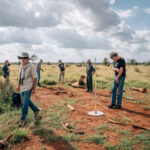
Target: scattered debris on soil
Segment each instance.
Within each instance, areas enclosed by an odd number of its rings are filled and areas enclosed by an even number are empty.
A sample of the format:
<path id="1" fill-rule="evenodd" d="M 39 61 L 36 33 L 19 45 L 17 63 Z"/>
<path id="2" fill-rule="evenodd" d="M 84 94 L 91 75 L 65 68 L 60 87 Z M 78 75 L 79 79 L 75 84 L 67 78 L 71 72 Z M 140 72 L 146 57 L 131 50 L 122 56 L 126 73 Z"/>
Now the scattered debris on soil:
<path id="1" fill-rule="evenodd" d="M 75 88 L 81 88 L 85 87 L 85 81 L 84 83 L 85 77 L 84 75 L 81 75 L 80 80 L 76 82 L 73 82 L 71 86 Z"/>
<path id="2" fill-rule="evenodd" d="M 71 111 L 75 111 L 74 107 L 66 103 L 65 104 Z"/>
<path id="3" fill-rule="evenodd" d="M 12 134 L 10 135 L 6 138 L 4 140 L 0 140 L 0 148 L 4 148 L 3 149 L 7 147 L 9 144 L 8 143 L 9 139 L 13 136 Z"/>
<path id="4" fill-rule="evenodd" d="M 67 130 L 69 132 L 77 134 L 84 134 L 84 131 L 78 131 L 72 130 L 72 127 L 70 123 L 66 123 L 65 125 L 62 121 L 62 125 L 66 131 Z"/>
<path id="5" fill-rule="evenodd" d="M 142 88 L 130 87 L 131 90 L 140 91 L 138 92 L 146 93 L 147 91 L 147 89 L 146 88 Z"/>

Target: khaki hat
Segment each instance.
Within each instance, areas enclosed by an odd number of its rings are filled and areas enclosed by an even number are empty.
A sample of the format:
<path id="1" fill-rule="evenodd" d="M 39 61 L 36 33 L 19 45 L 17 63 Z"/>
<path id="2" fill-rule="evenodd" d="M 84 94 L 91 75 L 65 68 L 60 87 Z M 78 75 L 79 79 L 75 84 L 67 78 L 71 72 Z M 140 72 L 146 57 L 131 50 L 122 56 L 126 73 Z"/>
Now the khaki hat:
<path id="1" fill-rule="evenodd" d="M 20 55 L 22 56 L 18 56 L 18 59 L 27 58 L 29 59 L 29 54 L 24 52 Z"/>

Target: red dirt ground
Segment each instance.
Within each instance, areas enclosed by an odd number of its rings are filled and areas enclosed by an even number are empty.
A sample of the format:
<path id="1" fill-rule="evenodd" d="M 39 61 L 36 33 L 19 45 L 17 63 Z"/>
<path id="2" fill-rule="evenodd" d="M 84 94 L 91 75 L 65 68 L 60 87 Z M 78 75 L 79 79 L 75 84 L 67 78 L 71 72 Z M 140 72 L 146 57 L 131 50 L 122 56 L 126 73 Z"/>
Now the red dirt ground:
<path id="1" fill-rule="evenodd" d="M 143 105 L 139 104 L 135 104 L 130 102 L 126 100 L 123 100 L 123 109 L 119 110 L 108 109 L 107 107 L 110 102 L 110 97 L 106 97 L 102 95 L 106 95 L 109 96 L 109 92 L 104 90 L 98 90 L 97 93 L 97 110 L 103 111 L 104 112 L 104 116 L 100 117 L 93 117 L 86 114 L 94 109 L 94 94 L 87 93 L 86 94 L 85 89 L 75 89 L 76 91 L 73 92 L 74 96 L 72 97 L 80 99 L 78 103 L 74 105 L 75 111 L 70 111 L 71 116 L 69 121 L 71 122 L 75 120 L 77 121 L 77 126 L 84 131 L 86 135 L 91 135 L 96 132 L 92 130 L 92 128 L 97 127 L 104 123 L 108 121 L 105 117 L 111 118 L 112 120 L 116 120 L 121 121 L 125 117 L 130 118 L 130 123 L 132 122 L 143 127 L 148 128 L 150 127 L 150 111 L 148 111 L 144 110 Z M 62 100 L 70 97 L 70 93 L 74 90 L 73 88 L 68 88 L 67 90 L 68 94 L 55 95 L 56 90 L 52 90 L 44 88 L 38 88 L 35 95 L 32 96 L 33 100 L 41 105 L 42 109 L 44 109 L 59 102 L 61 102 L 57 100 Z M 30 135 L 30 140 L 24 143 L 20 146 L 16 148 L 14 146 L 14 150 L 41 150 L 41 147 L 45 145 L 44 144 L 40 142 L 40 138 L 38 136 Z M 104 149 L 104 147 L 99 145 L 91 144 L 95 146 L 94 147 L 90 146 L 92 145 L 87 143 L 74 142 L 73 146 L 74 145 L 76 146 L 81 150 L 89 150 Z M 55 142 L 47 146 L 46 147 L 47 150 L 68 150 L 67 145 L 64 143 L 59 142 Z M 114 131 L 105 131 L 105 135 L 109 135 L 109 143 L 113 145 L 117 145 L 118 141 L 121 137 L 122 136 L 118 137 L 118 133 Z M 131 125 L 124 126 L 116 124 L 109 123 L 109 125 L 117 128 L 118 129 L 126 129 L 131 131 L 132 135 L 138 134 L 142 131 L 138 129 L 134 129 Z M 138 93 L 140 95 L 144 93 Z M 127 119 L 126 122 L 129 122 Z"/>

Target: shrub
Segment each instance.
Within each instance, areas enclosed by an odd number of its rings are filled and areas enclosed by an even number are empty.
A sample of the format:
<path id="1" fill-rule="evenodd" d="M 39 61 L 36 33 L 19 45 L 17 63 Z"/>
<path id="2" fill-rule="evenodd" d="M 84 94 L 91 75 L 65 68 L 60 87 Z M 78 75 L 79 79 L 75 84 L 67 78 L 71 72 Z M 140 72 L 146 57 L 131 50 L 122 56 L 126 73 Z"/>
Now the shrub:
<path id="1" fill-rule="evenodd" d="M 55 81 L 44 80 L 43 83 L 47 85 L 56 85 L 58 83 Z"/>
<path id="2" fill-rule="evenodd" d="M 28 135 L 27 137 L 28 134 L 26 130 L 16 130 L 12 138 L 11 139 L 11 143 L 15 144 L 19 144 L 24 141 L 28 140 Z"/>
<path id="3" fill-rule="evenodd" d="M 4 84 L 1 80 L 0 83 L 0 113 L 5 112 L 3 111 L 7 111 L 11 109 L 12 101 L 12 94 L 14 93 L 14 89 L 12 85 L 8 82 L 4 82 Z"/>
<path id="4" fill-rule="evenodd" d="M 76 64 L 76 67 L 82 67 L 82 64 Z"/>
<path id="5" fill-rule="evenodd" d="M 0 76 L 3 76 L 2 66 L 1 68 L 0 66 Z"/>
<path id="6" fill-rule="evenodd" d="M 142 73 L 138 67 L 136 67 L 135 70 L 135 72 Z"/>

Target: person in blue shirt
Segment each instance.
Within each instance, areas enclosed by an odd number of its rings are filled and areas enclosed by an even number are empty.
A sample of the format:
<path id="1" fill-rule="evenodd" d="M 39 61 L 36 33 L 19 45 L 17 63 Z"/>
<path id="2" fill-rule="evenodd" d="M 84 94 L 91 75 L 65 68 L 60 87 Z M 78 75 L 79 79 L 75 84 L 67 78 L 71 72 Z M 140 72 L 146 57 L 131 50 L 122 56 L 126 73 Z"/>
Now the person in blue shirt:
<path id="1" fill-rule="evenodd" d="M 43 62 L 42 58 L 37 65 L 37 73 L 38 77 L 37 84 L 39 86 L 41 86 L 40 81 L 41 75 L 41 71 L 44 71 L 41 66 Z"/>
<path id="2" fill-rule="evenodd" d="M 93 89 L 93 85 L 92 76 L 94 75 L 95 71 L 95 69 L 91 63 L 91 62 L 90 58 L 87 62 L 86 72 L 87 76 L 87 92 L 88 92 L 92 93 Z"/>

